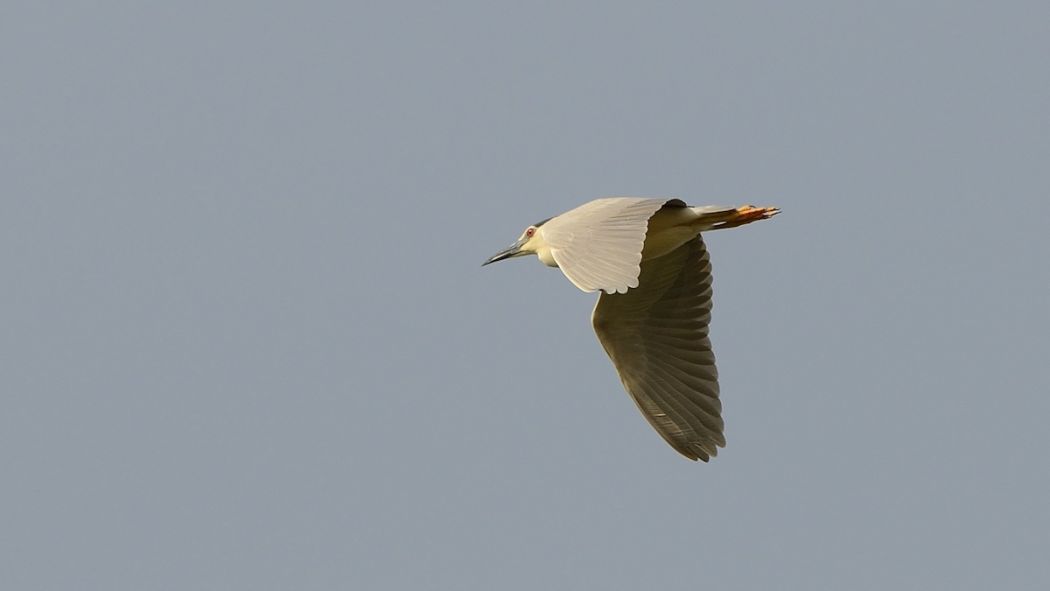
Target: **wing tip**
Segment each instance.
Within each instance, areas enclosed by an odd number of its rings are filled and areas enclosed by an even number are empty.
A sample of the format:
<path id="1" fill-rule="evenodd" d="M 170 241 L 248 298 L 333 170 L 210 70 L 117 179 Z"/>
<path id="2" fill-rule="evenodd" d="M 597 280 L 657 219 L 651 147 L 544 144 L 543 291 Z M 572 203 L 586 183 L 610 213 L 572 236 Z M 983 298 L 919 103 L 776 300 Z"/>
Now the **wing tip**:
<path id="1" fill-rule="evenodd" d="M 725 447 L 724 437 L 720 437 L 720 441 L 714 440 L 694 441 L 688 442 L 683 445 L 673 445 L 674 449 L 687 458 L 693 461 L 700 461 L 707 463 L 718 455 L 718 449 Z"/>

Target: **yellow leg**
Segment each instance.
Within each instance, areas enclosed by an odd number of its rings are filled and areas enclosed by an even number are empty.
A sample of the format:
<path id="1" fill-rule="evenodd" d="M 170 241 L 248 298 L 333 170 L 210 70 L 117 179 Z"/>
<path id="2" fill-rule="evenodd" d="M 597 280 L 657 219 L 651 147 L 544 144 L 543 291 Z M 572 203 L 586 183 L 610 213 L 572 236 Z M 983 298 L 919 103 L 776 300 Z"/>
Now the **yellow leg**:
<path id="1" fill-rule="evenodd" d="M 756 207 L 751 205 L 747 205 L 738 208 L 731 212 L 729 217 L 726 221 L 714 224 L 709 230 L 713 230 L 731 228 L 743 225 L 757 221 L 771 218 L 781 211 L 775 207 Z"/>

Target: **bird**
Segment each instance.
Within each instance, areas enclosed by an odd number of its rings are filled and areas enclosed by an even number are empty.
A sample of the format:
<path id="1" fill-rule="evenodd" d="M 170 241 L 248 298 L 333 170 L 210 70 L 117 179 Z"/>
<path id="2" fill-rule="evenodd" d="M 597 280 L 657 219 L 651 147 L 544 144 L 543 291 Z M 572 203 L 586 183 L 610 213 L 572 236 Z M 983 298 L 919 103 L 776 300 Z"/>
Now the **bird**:
<path id="1" fill-rule="evenodd" d="M 726 444 L 717 369 L 709 335 L 712 304 L 711 264 L 702 232 L 736 227 L 772 217 L 780 212 L 779 208 L 747 205 L 738 207 L 707 206 L 691 207 L 678 198 L 604 197 L 526 227 L 516 242 L 487 259 L 482 265 L 533 254 L 546 266 L 559 268 L 571 283 L 584 292 L 600 292 L 591 319 L 596 335 L 615 368 L 624 387 L 648 422 L 672 448 L 687 458 L 707 462 Z"/>

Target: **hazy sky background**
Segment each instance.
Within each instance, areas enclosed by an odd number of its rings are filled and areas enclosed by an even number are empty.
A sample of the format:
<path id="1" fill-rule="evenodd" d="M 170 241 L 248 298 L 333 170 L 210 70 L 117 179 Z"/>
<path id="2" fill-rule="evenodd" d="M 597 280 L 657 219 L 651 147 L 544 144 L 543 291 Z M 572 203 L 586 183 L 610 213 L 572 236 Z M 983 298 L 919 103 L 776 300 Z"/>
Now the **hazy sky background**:
<path id="1" fill-rule="evenodd" d="M 1050 5 L 1045 2 L 415 2 L 6 2 L 0 5 L 0 498 L 0 586 L 6 589 L 1006 589 L 1050 589 L 1050 232 Z M 708 237 L 715 273 L 714 345 L 719 361 L 729 446 L 709 465 L 687 462 L 658 438 L 629 400 L 588 325 L 593 299 L 532 259 L 478 267 L 531 223 L 605 195 L 678 196 L 694 204 L 771 204 L 784 209 L 777 219 Z"/>

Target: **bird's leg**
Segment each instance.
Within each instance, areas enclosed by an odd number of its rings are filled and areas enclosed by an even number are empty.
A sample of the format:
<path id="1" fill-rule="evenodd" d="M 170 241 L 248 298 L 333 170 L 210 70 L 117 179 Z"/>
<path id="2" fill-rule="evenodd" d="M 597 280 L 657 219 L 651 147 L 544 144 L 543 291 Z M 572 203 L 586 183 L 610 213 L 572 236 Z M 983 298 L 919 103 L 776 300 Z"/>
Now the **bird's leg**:
<path id="1" fill-rule="evenodd" d="M 747 205 L 738 208 L 731 212 L 731 217 L 727 221 L 713 225 L 708 229 L 712 230 L 723 229 L 736 227 L 760 220 L 769 219 L 781 211 L 775 207 L 756 207 L 751 205 Z"/>

